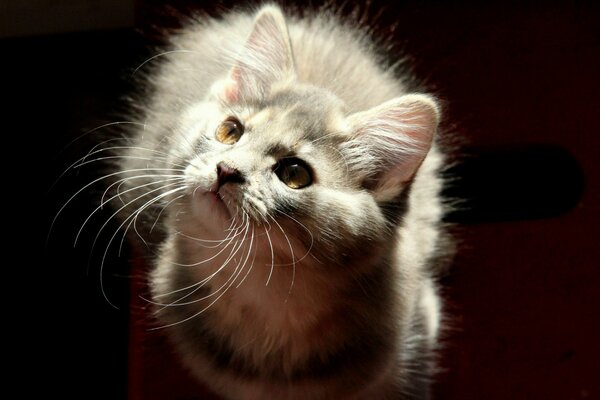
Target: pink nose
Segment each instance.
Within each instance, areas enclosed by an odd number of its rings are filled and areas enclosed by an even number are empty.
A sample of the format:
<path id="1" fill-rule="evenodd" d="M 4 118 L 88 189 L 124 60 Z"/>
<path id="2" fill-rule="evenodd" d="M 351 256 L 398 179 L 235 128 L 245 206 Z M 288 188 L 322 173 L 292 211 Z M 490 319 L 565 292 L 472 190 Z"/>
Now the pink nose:
<path id="1" fill-rule="evenodd" d="M 222 187 L 226 183 L 244 183 L 245 179 L 240 171 L 230 166 L 223 162 L 219 162 L 216 167 L 217 179 L 217 190 Z"/>

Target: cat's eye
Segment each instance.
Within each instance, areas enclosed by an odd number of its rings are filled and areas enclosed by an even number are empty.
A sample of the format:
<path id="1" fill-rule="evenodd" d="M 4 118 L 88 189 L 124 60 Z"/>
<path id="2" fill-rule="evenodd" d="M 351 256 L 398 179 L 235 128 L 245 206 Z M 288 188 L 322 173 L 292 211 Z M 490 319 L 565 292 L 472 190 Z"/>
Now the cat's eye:
<path id="1" fill-rule="evenodd" d="M 309 166 L 303 161 L 297 158 L 284 158 L 275 166 L 274 171 L 278 178 L 289 187 L 293 189 L 300 189 L 311 185 L 313 181 L 312 172 Z"/>
<path id="2" fill-rule="evenodd" d="M 227 117 L 218 127 L 216 131 L 216 139 L 220 142 L 226 144 L 231 145 L 237 142 L 241 137 L 244 132 L 244 126 L 237 118 L 233 117 Z"/>

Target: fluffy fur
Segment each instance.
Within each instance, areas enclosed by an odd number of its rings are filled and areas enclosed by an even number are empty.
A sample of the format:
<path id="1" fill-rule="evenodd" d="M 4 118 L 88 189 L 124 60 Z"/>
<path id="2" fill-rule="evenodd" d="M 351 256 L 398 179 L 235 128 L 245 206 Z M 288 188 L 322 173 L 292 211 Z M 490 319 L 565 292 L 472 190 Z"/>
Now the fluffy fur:
<path id="1" fill-rule="evenodd" d="M 115 176 L 113 200 L 131 237 L 147 251 L 154 268 L 149 279 L 158 327 L 164 329 L 191 373 L 225 399 L 428 399 L 432 359 L 439 331 L 441 306 L 433 278 L 431 261 L 438 257 L 442 238 L 439 170 L 444 160 L 435 143 L 440 109 L 429 95 L 408 93 L 395 70 L 377 56 L 372 43 L 361 30 L 344 25 L 329 13 L 303 19 L 285 18 L 277 6 L 265 6 L 255 14 L 233 13 L 220 20 L 198 20 L 173 39 L 173 50 L 147 79 L 153 93 L 142 108 L 144 124 L 130 134 Z M 312 176 L 312 185 L 297 189 L 287 186 L 275 171 L 289 160 L 301 160 Z M 245 130 L 235 144 L 220 143 L 214 134 L 228 117 L 237 117 Z M 220 178 L 223 168 L 234 172 Z"/>

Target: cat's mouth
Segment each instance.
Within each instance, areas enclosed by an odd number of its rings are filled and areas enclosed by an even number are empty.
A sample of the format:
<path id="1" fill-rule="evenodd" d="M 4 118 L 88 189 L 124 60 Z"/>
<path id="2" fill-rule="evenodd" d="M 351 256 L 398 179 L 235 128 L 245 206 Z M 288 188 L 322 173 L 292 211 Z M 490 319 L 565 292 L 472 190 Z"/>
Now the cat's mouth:
<path id="1" fill-rule="evenodd" d="M 229 201 L 227 201 L 219 191 L 215 191 L 211 190 L 206 193 L 206 195 L 209 199 L 212 208 L 216 209 L 227 214 L 228 218 L 232 216 L 232 213 L 228 206 Z"/>
<path id="2" fill-rule="evenodd" d="M 211 192 L 215 198 L 216 201 L 220 201 L 222 202 L 224 201 L 222 197 L 219 192 Z"/>
<path id="3" fill-rule="evenodd" d="M 212 191 L 208 191 L 207 194 L 211 200 L 211 202 L 212 202 L 221 206 L 225 206 L 225 203 L 223 198 L 219 192 L 218 191 L 214 191 L 210 190 Z"/>

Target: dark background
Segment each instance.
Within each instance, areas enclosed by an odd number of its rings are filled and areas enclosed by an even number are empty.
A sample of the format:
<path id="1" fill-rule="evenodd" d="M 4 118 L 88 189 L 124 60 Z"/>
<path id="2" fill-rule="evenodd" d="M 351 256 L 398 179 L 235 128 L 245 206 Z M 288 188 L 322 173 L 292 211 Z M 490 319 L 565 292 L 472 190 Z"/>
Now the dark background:
<path id="1" fill-rule="evenodd" d="M 445 130 L 463 138 L 449 195 L 465 198 L 458 211 L 449 216 L 460 240 L 458 257 L 442 281 L 449 326 L 440 356 L 442 369 L 436 385 L 437 399 L 600 399 L 600 323 L 598 318 L 600 277 L 599 159 L 600 69 L 600 7 L 590 3 L 519 3 L 495 2 L 450 5 L 434 2 L 374 2 L 362 8 L 383 34 L 393 36 L 419 76 L 424 77 L 445 104 Z M 31 384 L 20 386 L 23 393 L 38 392 L 68 398 L 106 398 L 162 399 L 204 398 L 170 357 L 158 338 L 140 327 L 137 313 L 130 322 L 129 286 L 139 271 L 130 271 L 127 250 L 118 258 L 116 246 L 109 252 L 101 280 L 99 260 L 116 225 L 110 223 L 90 256 L 95 233 L 111 213 L 104 210 L 85 230 L 77 247 L 72 246 L 78 229 L 95 206 L 101 188 L 83 192 L 61 212 L 47 240 L 49 227 L 56 213 L 74 192 L 103 172 L 94 165 L 67 173 L 51 188 L 64 169 L 98 142 L 103 130 L 94 131 L 69 145 L 74 138 L 105 123 L 119 121 L 120 97 L 134 86 L 129 74 L 154 51 L 146 46 L 160 44 L 155 26 L 177 27 L 178 14 L 186 15 L 191 8 L 204 8 L 215 16 L 230 5 L 187 1 L 137 1 L 127 10 L 98 0 L 90 9 L 56 9 L 62 2 L 39 1 L 13 8 L 8 0 L 0 0 L 3 27 L 16 26 L 20 29 L 0 31 L 2 106 L 1 128 L 4 140 L 5 176 L 5 217 L 10 238 L 5 247 L 18 260 L 4 263 L 7 270 L 24 276 L 3 281 L 12 297 L 5 302 L 17 354 L 14 370 L 30 378 Z M 113 308 L 102 296 L 101 281 L 109 298 L 119 309 Z M 77 17 L 87 11 L 93 17 Z"/>

